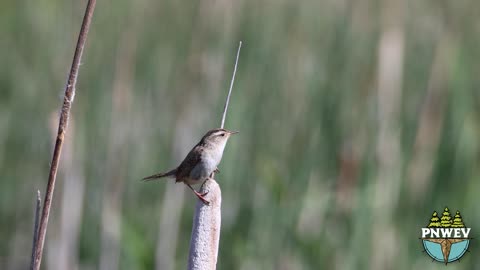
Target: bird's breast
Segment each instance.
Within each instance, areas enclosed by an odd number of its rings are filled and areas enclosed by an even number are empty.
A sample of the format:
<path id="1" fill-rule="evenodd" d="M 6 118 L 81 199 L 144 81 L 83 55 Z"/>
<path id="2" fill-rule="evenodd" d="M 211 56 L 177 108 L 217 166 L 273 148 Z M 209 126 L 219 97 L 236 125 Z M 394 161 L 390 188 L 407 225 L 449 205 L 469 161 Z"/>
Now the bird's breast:
<path id="1" fill-rule="evenodd" d="M 202 156 L 206 159 L 210 160 L 211 162 L 215 163 L 215 167 L 219 164 L 222 158 L 223 152 L 223 147 L 215 147 L 209 151 L 206 151 L 204 155 Z"/>

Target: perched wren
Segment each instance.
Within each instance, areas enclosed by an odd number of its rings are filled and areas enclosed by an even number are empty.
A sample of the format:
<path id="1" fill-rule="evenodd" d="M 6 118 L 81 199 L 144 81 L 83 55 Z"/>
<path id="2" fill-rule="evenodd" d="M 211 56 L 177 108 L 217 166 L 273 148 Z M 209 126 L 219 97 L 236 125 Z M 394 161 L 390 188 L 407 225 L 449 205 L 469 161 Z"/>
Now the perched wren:
<path id="1" fill-rule="evenodd" d="M 226 143 L 230 136 L 237 133 L 236 131 L 230 131 L 223 129 L 212 129 L 205 134 L 197 145 L 195 145 L 178 167 L 167 172 L 153 175 L 143 178 L 144 181 L 149 181 L 164 177 L 171 177 L 175 178 L 175 182 L 182 182 L 186 184 L 203 203 L 210 204 L 204 197 L 206 193 L 202 194 L 196 191 L 191 185 L 205 182 L 214 172 L 219 172 L 217 167 L 221 160 Z"/>

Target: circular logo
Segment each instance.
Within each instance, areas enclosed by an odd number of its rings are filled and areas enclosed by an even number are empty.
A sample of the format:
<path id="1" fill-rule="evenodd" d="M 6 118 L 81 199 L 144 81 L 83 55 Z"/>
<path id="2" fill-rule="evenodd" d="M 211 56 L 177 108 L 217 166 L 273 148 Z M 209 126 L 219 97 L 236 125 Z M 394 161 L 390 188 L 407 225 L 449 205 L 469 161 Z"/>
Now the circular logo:
<path id="1" fill-rule="evenodd" d="M 422 228 L 422 238 L 421 236 L 424 251 L 435 261 L 447 264 L 458 260 L 464 256 L 468 249 L 470 242 L 469 233 L 470 235 L 471 228 L 466 227 L 458 210 L 452 220 L 448 207 L 446 207 L 441 217 L 438 216 L 437 212 L 433 212 L 432 217 L 429 224 L 426 228 Z"/>

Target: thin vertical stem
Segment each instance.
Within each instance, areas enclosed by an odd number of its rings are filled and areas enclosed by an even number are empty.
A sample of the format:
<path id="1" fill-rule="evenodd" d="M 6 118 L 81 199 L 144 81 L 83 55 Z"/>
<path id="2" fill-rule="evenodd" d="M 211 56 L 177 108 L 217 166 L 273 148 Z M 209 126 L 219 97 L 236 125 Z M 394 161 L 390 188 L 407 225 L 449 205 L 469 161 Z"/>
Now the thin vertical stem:
<path id="1" fill-rule="evenodd" d="M 37 195 L 35 212 L 34 223 L 34 229 L 33 234 L 32 247 L 31 260 L 30 269 L 33 269 L 34 265 L 35 251 L 37 244 L 38 240 L 39 224 L 39 219 L 41 208 L 41 199 L 40 190 L 37 190 Z"/>
<path id="2" fill-rule="evenodd" d="M 227 111 L 231 94 L 235 78 L 237 67 L 239 56 L 242 44 L 242 40 L 241 42 L 240 40 L 239 45 L 237 52 L 235 64 L 230 86 L 229 90 L 224 107 L 224 109 L 221 122 L 221 128 L 224 128 L 224 125 Z"/>
<path id="3" fill-rule="evenodd" d="M 40 268 L 48 222 L 57 173 L 62 148 L 68 124 L 68 121 L 71 107 L 75 94 L 75 89 L 81 58 L 95 7 L 96 0 L 89 0 L 86 9 L 76 47 L 65 91 L 63 105 L 61 110 L 58 129 L 57 136 L 52 159 L 42 213 L 38 235 L 38 240 L 35 247 L 34 265 L 32 269 L 39 270 Z"/>

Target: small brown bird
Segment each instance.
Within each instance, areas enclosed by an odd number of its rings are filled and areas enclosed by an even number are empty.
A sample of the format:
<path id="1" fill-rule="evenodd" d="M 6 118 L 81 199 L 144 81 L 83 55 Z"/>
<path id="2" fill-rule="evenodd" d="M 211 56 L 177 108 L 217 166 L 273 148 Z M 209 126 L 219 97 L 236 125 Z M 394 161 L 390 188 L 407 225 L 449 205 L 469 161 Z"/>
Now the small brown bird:
<path id="1" fill-rule="evenodd" d="M 236 131 L 227 131 L 229 130 L 218 128 L 220 129 L 212 129 L 205 134 L 197 145 L 195 145 L 178 167 L 167 172 L 153 175 L 143 178 L 144 181 L 149 181 L 165 177 L 171 177 L 175 178 L 175 182 L 184 182 L 203 203 L 210 204 L 204 197 L 206 193 L 202 194 L 196 191 L 191 185 L 195 184 L 204 183 L 215 172 L 219 172 L 217 167 L 221 160 L 225 146 L 230 136 L 239 132 Z"/>

